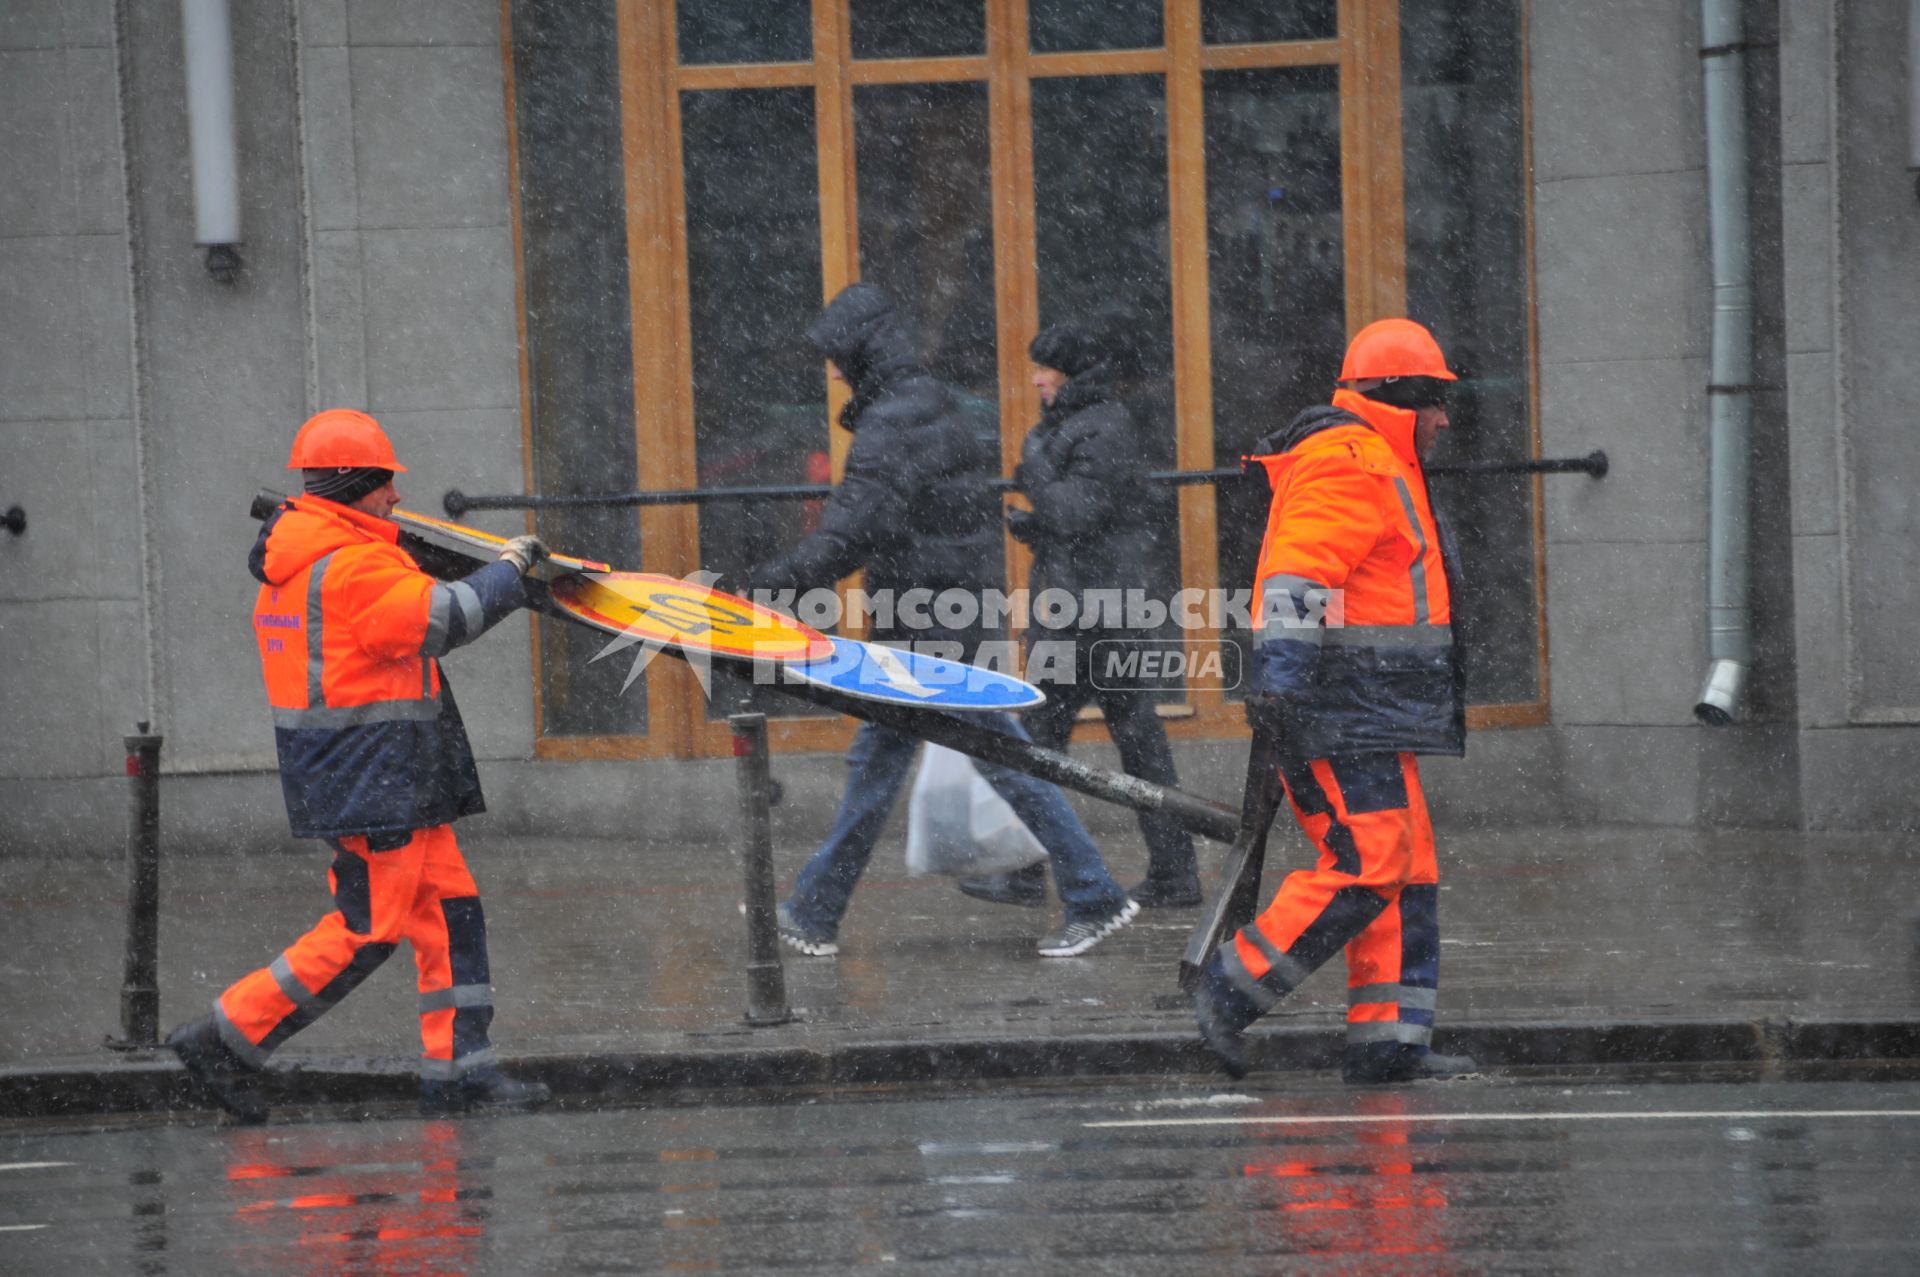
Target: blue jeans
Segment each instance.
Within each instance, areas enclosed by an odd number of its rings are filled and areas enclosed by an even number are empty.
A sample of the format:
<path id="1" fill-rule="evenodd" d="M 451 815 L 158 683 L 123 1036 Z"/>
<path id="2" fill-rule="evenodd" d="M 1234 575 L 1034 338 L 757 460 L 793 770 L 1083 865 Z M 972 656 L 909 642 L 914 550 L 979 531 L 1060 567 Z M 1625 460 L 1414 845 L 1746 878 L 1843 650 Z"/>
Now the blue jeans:
<path id="1" fill-rule="evenodd" d="M 788 902 L 795 919 L 805 927 L 833 935 L 875 847 L 880 832 L 912 770 L 921 742 L 915 737 L 868 723 L 861 725 L 847 757 L 849 779 L 833 826 L 822 845 L 801 871 Z M 973 764 L 1046 849 L 1068 923 L 1108 918 L 1121 908 L 1127 895 L 1111 876 L 1093 842 L 1057 786 L 976 758 Z M 1027 734 L 1010 714 L 970 714 L 968 719 L 996 731 L 1028 740 Z"/>

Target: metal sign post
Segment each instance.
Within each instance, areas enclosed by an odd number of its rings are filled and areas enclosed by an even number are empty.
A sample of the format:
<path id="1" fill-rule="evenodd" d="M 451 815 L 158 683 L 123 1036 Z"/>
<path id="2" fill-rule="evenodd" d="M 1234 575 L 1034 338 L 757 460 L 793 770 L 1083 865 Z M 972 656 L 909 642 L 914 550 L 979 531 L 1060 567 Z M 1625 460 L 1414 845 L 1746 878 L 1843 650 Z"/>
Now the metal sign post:
<path id="1" fill-rule="evenodd" d="M 751 1026 L 772 1026 L 788 1023 L 793 1018 L 787 999 L 777 929 L 770 812 L 772 790 L 766 715 L 755 712 L 743 712 L 729 716 L 741 801 L 747 933 L 747 966 L 749 1005 L 744 1019 Z"/>
<path id="2" fill-rule="evenodd" d="M 158 1046 L 158 1005 L 157 972 L 159 871 L 158 844 L 159 814 L 159 754 L 164 737 L 149 733 L 149 722 L 137 723 L 137 734 L 124 737 L 130 801 L 126 848 L 129 882 L 120 1018 L 124 1038 L 109 1043 L 121 1049 L 150 1048 Z"/>

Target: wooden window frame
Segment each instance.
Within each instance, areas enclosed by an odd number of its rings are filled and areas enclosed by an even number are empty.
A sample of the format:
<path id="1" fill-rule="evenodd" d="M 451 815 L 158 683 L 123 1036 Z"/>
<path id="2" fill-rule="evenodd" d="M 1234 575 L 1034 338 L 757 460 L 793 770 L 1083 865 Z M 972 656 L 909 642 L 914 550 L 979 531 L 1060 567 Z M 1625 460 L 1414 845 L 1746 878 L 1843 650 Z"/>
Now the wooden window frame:
<path id="1" fill-rule="evenodd" d="M 858 279 L 858 208 L 853 135 L 853 88 L 858 85 L 985 81 L 988 91 L 1000 415 L 1004 462 L 1010 473 L 1034 412 L 1023 341 L 1038 325 L 1031 91 L 1033 78 L 1154 74 L 1164 77 L 1168 132 L 1169 247 L 1177 464 L 1185 470 L 1215 467 L 1203 104 L 1205 71 L 1330 65 L 1339 71 L 1344 254 L 1349 334 L 1375 318 L 1404 312 L 1406 290 L 1398 0 L 1339 0 L 1337 37 L 1329 40 L 1209 46 L 1201 41 L 1200 0 L 1165 0 L 1162 48 L 1033 54 L 1028 39 L 1028 0 L 987 0 L 986 51 L 982 55 L 854 61 L 846 0 L 813 0 L 811 62 L 679 66 L 673 0 L 617 0 L 639 486 L 649 490 L 697 486 L 680 103 L 681 91 L 809 87 L 814 92 L 823 300 Z M 703 691 L 681 662 L 656 660 L 645 673 L 650 729 L 645 735 L 549 736 L 544 728 L 537 626 L 534 653 L 537 758 L 724 757 L 732 748 L 726 723 L 709 719 Z M 1548 723 L 1543 504 L 1539 477 L 1533 480 L 1538 696 L 1533 702 L 1470 707 L 1468 722 L 1474 728 L 1537 726 Z M 680 576 L 699 567 L 699 509 L 689 505 L 640 509 L 642 570 Z M 1215 494 L 1209 485 L 1179 489 L 1182 586 L 1209 586 L 1218 581 Z M 1162 711 L 1173 739 L 1229 738 L 1245 731 L 1241 708 L 1217 689 L 1201 687 Z M 1531 124 L 1524 54 L 1522 91 L 1532 452 L 1539 454 L 1537 336 L 1532 280 Z M 855 727 L 847 719 L 775 718 L 769 724 L 771 745 L 782 752 L 842 750 Z M 1026 584 L 1031 554 L 1007 540 L 1009 586 Z M 509 120 L 513 111 L 510 0 L 501 0 Z M 532 428 L 522 341 L 524 452 L 531 477 Z M 830 431 L 833 473 L 841 476 L 847 444 L 844 432 Z M 1074 729 L 1080 739 L 1107 740 L 1104 724 L 1090 715 Z M 518 200 L 513 201 L 516 271 L 523 294 Z M 829 384 L 829 420 L 845 401 L 845 387 Z M 517 192 L 517 152 L 509 157 Z"/>

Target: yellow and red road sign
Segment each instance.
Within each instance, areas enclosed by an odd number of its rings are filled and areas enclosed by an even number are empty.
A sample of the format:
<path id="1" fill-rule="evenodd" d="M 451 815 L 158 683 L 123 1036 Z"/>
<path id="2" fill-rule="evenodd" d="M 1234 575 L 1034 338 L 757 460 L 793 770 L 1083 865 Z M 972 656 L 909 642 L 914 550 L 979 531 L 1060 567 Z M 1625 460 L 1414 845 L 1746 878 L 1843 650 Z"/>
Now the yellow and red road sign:
<path id="1" fill-rule="evenodd" d="M 489 555 L 496 554 L 510 539 L 467 526 L 396 508 L 389 517 L 402 528 L 442 547 L 465 552 L 477 551 Z M 549 579 L 558 573 L 597 572 L 604 573 L 612 570 L 608 563 L 553 553 L 542 565 L 537 565 L 534 574 L 538 579 Z"/>
<path id="2" fill-rule="evenodd" d="M 687 581 L 663 575 L 623 572 L 593 572 L 563 577 L 548 586 L 554 603 L 570 617 L 600 630 L 694 651 L 761 661 L 806 662 L 832 655 L 833 642 L 820 632 L 748 600 Z"/>

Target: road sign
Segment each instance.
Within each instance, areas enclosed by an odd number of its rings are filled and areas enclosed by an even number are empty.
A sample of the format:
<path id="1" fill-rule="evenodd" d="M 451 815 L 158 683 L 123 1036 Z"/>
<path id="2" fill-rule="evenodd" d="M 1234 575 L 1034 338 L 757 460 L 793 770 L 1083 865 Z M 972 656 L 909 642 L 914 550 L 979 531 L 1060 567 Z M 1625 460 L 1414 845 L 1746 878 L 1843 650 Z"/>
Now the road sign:
<path id="1" fill-rule="evenodd" d="M 836 636 L 831 638 L 832 656 L 803 664 L 782 666 L 781 679 L 830 688 L 858 698 L 953 711 L 1011 711 L 1044 703 L 1045 695 L 1039 688 L 1006 674 L 916 652 Z"/>
<path id="2" fill-rule="evenodd" d="M 496 557 L 508 538 L 463 525 L 396 508 L 389 517 L 403 529 L 439 546 L 471 554 L 476 553 L 486 558 Z M 608 563 L 552 553 L 548 560 L 536 565 L 532 573 L 537 579 L 550 580 L 566 573 L 612 571 Z"/>
<path id="3" fill-rule="evenodd" d="M 622 572 L 595 572 L 561 577 L 548 587 L 555 604 L 570 617 L 600 630 L 696 652 L 774 662 L 808 662 L 832 656 L 834 641 L 814 629 L 744 599 L 692 582 L 662 575 Z"/>

